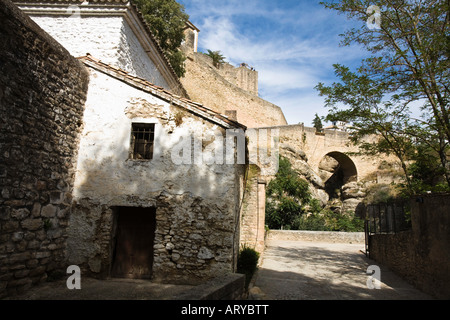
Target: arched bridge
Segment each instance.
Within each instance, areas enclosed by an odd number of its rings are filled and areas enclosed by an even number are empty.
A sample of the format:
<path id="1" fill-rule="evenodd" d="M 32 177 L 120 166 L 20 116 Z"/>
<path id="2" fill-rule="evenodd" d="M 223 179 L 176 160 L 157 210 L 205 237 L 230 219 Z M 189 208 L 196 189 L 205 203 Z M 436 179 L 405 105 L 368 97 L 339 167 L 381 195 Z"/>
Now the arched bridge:
<path id="1" fill-rule="evenodd" d="M 356 146 L 350 141 L 348 132 L 330 129 L 326 130 L 321 133 L 317 133 L 315 128 L 306 127 L 301 124 L 297 125 L 291 125 L 271 127 L 265 129 L 279 129 L 280 142 L 288 145 L 297 150 L 302 150 L 306 155 L 308 163 L 312 170 L 319 174 L 321 164 L 328 156 L 337 161 L 341 170 L 342 178 L 344 183 L 354 181 L 358 181 L 377 171 L 380 164 L 387 157 L 379 157 L 356 155 L 359 150 L 358 146 Z"/>

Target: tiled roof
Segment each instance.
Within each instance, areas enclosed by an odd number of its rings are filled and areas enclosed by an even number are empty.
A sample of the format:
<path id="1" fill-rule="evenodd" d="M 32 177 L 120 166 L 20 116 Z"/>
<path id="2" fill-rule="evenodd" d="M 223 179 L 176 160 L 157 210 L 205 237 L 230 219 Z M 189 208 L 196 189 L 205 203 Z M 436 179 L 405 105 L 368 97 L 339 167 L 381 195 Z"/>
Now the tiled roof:
<path id="1" fill-rule="evenodd" d="M 56 4 L 81 4 L 86 1 L 90 3 L 95 3 L 108 5 L 121 4 L 125 4 L 130 3 L 130 7 L 135 10 L 140 21 L 144 27 L 146 32 L 151 39 L 162 58 L 166 61 L 167 65 L 175 80 L 178 87 L 185 96 L 188 97 L 188 95 L 178 76 L 175 72 L 169 60 L 160 46 L 155 37 L 148 24 L 140 11 L 137 7 L 132 1 L 128 0 L 11 0 L 16 3 L 31 4 L 43 4 L 47 3 Z"/>
<path id="2" fill-rule="evenodd" d="M 138 88 L 174 105 L 182 108 L 194 114 L 217 124 L 225 128 L 240 128 L 245 130 L 246 126 L 236 121 L 230 119 L 226 116 L 206 107 L 201 104 L 179 96 L 142 78 L 136 77 L 117 67 L 104 63 L 88 54 L 85 56 L 77 58 L 89 67 L 109 75 L 134 87 Z"/>

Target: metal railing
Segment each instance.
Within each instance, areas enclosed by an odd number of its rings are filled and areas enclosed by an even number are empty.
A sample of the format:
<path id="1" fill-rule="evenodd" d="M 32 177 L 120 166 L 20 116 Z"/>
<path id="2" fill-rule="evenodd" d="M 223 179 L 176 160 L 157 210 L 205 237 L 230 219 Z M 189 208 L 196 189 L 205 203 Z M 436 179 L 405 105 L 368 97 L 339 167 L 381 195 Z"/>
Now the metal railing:
<path id="1" fill-rule="evenodd" d="M 397 201 L 388 203 L 372 204 L 365 206 L 365 220 L 366 256 L 368 252 L 369 236 L 376 234 L 393 234 L 411 229 L 410 208 L 410 201 Z"/>

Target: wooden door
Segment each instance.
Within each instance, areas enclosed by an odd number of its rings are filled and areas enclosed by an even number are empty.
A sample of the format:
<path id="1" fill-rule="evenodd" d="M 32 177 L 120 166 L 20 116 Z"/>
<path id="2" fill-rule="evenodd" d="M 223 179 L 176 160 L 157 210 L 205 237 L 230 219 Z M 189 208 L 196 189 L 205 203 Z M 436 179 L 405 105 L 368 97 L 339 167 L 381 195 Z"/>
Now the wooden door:
<path id="1" fill-rule="evenodd" d="M 139 279 L 151 277 L 153 260 L 153 250 L 156 222 L 156 210 L 153 208 L 135 208 L 121 207 L 118 212 L 117 229 L 114 260 L 113 262 L 112 273 L 112 277 L 133 278 Z"/>

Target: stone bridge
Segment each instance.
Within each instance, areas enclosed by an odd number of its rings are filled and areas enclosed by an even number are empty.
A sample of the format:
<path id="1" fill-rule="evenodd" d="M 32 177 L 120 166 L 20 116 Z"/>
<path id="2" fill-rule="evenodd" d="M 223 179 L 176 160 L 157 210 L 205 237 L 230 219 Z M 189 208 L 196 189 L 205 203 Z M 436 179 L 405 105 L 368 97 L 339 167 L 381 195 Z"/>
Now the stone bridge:
<path id="1" fill-rule="evenodd" d="M 350 141 L 348 132 L 330 129 L 326 129 L 321 133 L 317 133 L 315 128 L 306 127 L 302 124 L 297 125 L 291 125 L 262 128 L 257 128 L 270 130 L 279 129 L 280 139 L 280 143 L 293 149 L 299 151 L 303 151 L 309 166 L 315 173 L 319 174 L 322 162 L 326 160 L 327 156 L 334 159 L 338 162 L 340 170 L 342 170 L 344 183 L 355 181 L 359 181 L 377 172 L 379 166 L 386 158 L 357 155 L 353 153 L 358 152 L 359 148 Z"/>
<path id="2" fill-rule="evenodd" d="M 385 157 L 374 157 L 355 155 L 358 150 L 358 146 L 353 145 L 349 138 L 349 133 L 336 130 L 326 130 L 322 133 L 316 133 L 316 129 L 298 125 L 288 125 L 257 128 L 260 144 L 262 134 L 266 134 L 268 138 L 273 134 L 273 130 L 279 130 L 279 148 L 280 154 L 289 157 L 294 168 L 300 173 L 312 184 L 315 197 L 326 203 L 336 195 L 332 193 L 337 189 L 341 189 L 341 194 L 346 193 L 345 199 L 342 199 L 341 211 L 354 210 L 362 198 L 356 199 L 355 196 L 365 196 L 359 192 L 358 182 L 368 181 L 370 183 L 378 183 L 381 177 L 379 168 L 382 161 L 391 160 Z M 270 175 L 261 176 L 253 172 L 249 173 L 248 190 L 244 200 L 244 210 L 241 222 L 241 243 L 252 246 L 259 252 L 264 252 L 265 198 L 266 183 L 270 179 Z M 332 177 L 336 178 L 336 171 L 340 174 L 339 178 L 328 184 Z M 254 143 L 250 148 L 255 148 Z"/>

